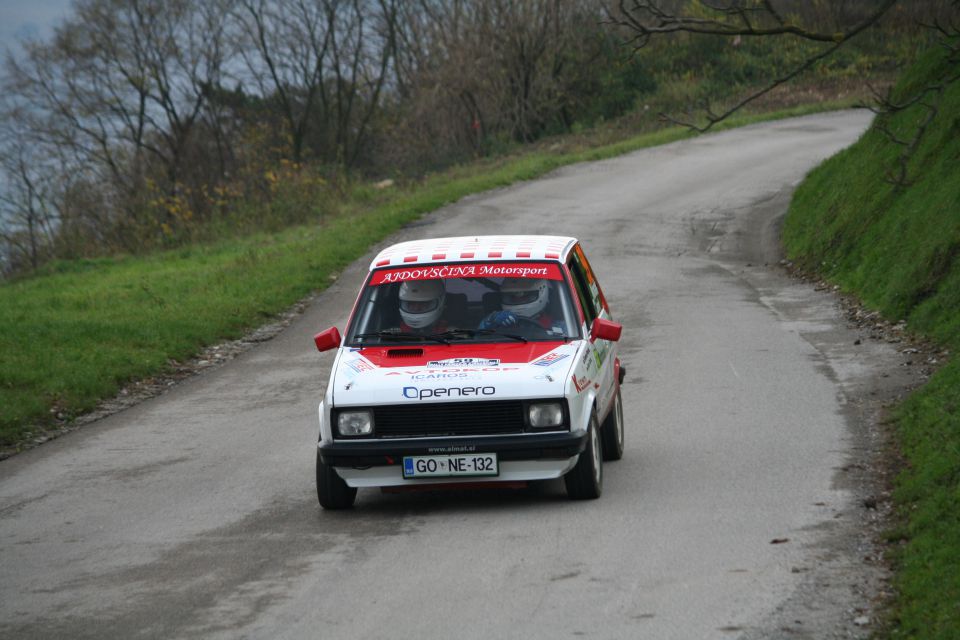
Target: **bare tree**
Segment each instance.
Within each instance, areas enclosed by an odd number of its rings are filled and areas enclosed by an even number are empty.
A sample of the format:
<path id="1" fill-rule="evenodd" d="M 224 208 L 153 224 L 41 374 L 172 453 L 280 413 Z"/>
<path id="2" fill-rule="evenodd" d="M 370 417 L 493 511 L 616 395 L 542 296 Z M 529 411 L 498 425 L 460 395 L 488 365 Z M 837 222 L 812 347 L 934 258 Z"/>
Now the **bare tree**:
<path id="1" fill-rule="evenodd" d="M 508 0 L 422 0 L 407 5 L 398 35 L 397 76 L 407 116 L 400 126 L 412 129 L 408 137 L 415 140 L 426 138 L 446 144 L 454 155 L 457 148 L 470 148 L 476 153 L 483 151 L 484 145 L 496 140 L 530 142 L 552 129 L 568 128 L 573 124 L 572 108 L 576 92 L 588 83 L 591 63 L 595 61 L 607 35 L 600 25 L 602 14 L 596 4 L 578 0 L 531 0 L 525 3 Z"/>
<path id="2" fill-rule="evenodd" d="M 874 104 L 866 106 L 876 114 L 876 126 L 888 139 L 900 148 L 896 167 L 887 171 L 887 181 L 899 188 L 908 187 L 914 182 L 909 173 L 909 162 L 919 147 L 932 122 L 939 116 L 942 99 L 949 87 L 960 80 L 960 11 L 956 15 L 946 16 L 942 21 L 939 16 L 926 26 L 941 35 L 939 45 L 946 50 L 946 72 L 934 82 L 915 88 L 912 94 L 898 100 L 893 95 L 892 88 L 884 92 L 874 91 Z M 922 114 L 917 118 L 914 130 L 901 133 L 895 132 L 891 126 L 891 116 L 914 107 L 922 108 Z M 953 5 L 960 9 L 960 0 Z"/>
<path id="3" fill-rule="evenodd" d="M 324 3 L 301 0 L 241 0 L 235 13 L 241 36 L 239 51 L 248 73 L 243 77 L 256 86 L 261 96 L 274 98 L 290 135 L 292 159 L 299 163 L 303 158 L 305 141 L 311 124 L 326 121 L 329 104 L 325 82 L 332 35 Z"/>
<path id="4" fill-rule="evenodd" d="M 379 109 L 382 92 L 388 77 L 388 69 L 394 53 L 396 24 L 398 15 L 398 0 L 377 0 L 376 5 L 364 0 L 351 0 L 342 2 L 328 2 L 326 6 L 329 26 L 333 34 L 331 53 L 334 94 L 334 144 L 338 160 L 348 168 L 355 165 L 366 141 L 371 120 Z"/>
<path id="5" fill-rule="evenodd" d="M 407 139 L 411 147 L 417 147 L 419 141 L 439 152 L 444 145 L 454 148 L 465 145 L 478 151 L 485 132 L 500 129 L 497 89 L 494 85 L 501 70 L 496 67 L 489 14 L 483 0 L 456 0 L 449 2 L 434 0 L 419 0 L 406 5 L 404 18 L 398 33 L 397 82 L 403 97 L 406 116 L 400 126 L 410 129 Z"/>
<path id="6" fill-rule="evenodd" d="M 50 174 L 43 172 L 50 164 L 31 155 L 31 148 L 17 139 L 5 144 L 0 156 L 6 189 L 0 190 L 0 240 L 3 244 L 5 271 L 17 271 L 27 267 L 36 269 L 48 254 L 53 244 L 57 219 L 54 190 Z"/>
<path id="7" fill-rule="evenodd" d="M 205 103 L 205 87 L 219 85 L 225 56 L 222 11 L 227 0 L 199 3 L 182 0 L 82 0 L 75 5 L 75 15 L 60 27 L 51 43 L 29 45 L 24 61 L 8 60 L 5 88 L 30 107 L 27 117 L 25 138 L 59 156 L 72 155 L 76 167 L 97 167 L 104 187 L 113 191 L 110 201 L 121 227 L 127 224 L 141 225 L 146 180 L 154 180 L 162 193 L 173 194 L 182 189 L 182 181 L 189 175 L 184 164 Z M 140 237 L 120 233 L 118 239 L 127 250 L 136 250 Z"/>
<path id="8" fill-rule="evenodd" d="M 684 3 L 656 0 L 619 0 L 607 12 L 608 20 L 628 34 L 627 43 L 638 49 L 647 45 L 652 38 L 682 33 L 698 36 L 717 36 L 731 39 L 765 37 L 797 38 L 822 45 L 820 49 L 759 89 L 752 92 L 725 110 L 717 112 L 708 104 L 704 105 L 706 124 L 701 126 L 691 121 L 679 120 L 670 114 L 662 114 L 663 118 L 702 132 L 728 117 L 749 103 L 801 74 L 832 55 L 841 47 L 883 18 L 899 0 L 869 0 L 858 3 L 801 3 L 790 0 L 700 0 Z"/>
<path id="9" fill-rule="evenodd" d="M 239 25 L 243 45 L 239 48 L 247 72 L 244 78 L 255 86 L 262 98 L 274 100 L 289 134 L 292 160 L 302 162 L 309 142 L 314 141 L 320 157 L 350 166 L 355 163 L 368 135 L 370 122 L 378 110 L 394 49 L 394 36 L 399 0 L 241 0 L 235 15 Z"/>
<path id="10" fill-rule="evenodd" d="M 940 113 L 939 104 L 947 88 L 960 79 L 960 0 L 904 3 L 899 0 L 866 0 L 862 2 L 804 3 L 788 0 L 727 0 L 714 2 L 703 0 L 687 3 L 652 0 L 617 0 L 616 6 L 608 11 L 609 20 L 630 35 L 628 41 L 634 48 L 642 48 L 654 38 L 672 34 L 683 33 L 706 37 L 747 38 L 798 38 L 822 46 L 781 75 L 717 113 L 708 102 L 704 104 L 705 125 L 664 113 L 662 119 L 703 132 L 776 87 L 788 82 L 832 55 L 867 29 L 877 26 L 896 6 L 898 15 L 895 19 L 912 21 L 914 30 L 926 30 L 940 36 L 940 45 L 948 49 L 946 70 L 940 79 L 895 100 L 889 90 L 885 94 L 875 90 L 875 104 L 866 106 L 877 114 L 877 127 L 901 150 L 895 167 L 887 171 L 887 180 L 898 187 L 910 186 L 909 163 L 933 121 Z M 910 131 L 894 132 L 890 126 L 891 116 L 912 107 L 922 108 L 923 112 Z"/>

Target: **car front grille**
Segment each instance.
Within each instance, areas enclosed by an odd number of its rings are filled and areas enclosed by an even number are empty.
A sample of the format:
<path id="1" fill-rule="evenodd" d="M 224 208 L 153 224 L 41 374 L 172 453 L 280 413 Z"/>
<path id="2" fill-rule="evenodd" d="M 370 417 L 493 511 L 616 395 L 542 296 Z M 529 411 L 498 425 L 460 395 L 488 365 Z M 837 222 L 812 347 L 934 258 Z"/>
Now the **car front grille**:
<path id="1" fill-rule="evenodd" d="M 523 433 L 525 428 L 523 402 L 516 400 L 504 401 L 494 401 L 447 403 L 427 403 L 381 406 L 374 407 L 374 418 L 375 432 L 379 438 L 469 436 L 516 434 Z"/>

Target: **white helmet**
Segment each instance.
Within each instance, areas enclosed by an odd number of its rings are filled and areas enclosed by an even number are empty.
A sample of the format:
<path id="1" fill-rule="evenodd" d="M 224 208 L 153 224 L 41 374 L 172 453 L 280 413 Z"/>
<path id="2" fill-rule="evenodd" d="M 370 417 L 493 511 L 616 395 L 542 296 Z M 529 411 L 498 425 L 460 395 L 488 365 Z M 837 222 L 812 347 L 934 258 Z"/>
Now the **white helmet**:
<path id="1" fill-rule="evenodd" d="M 419 329 L 428 327 L 438 320 L 443 310 L 445 295 L 445 289 L 442 280 L 424 280 L 420 281 L 405 281 L 401 284 L 399 295 L 400 313 L 404 323 L 412 328 Z"/>
<path id="2" fill-rule="evenodd" d="M 524 317 L 531 318 L 542 312 L 548 303 L 549 299 L 549 288 L 546 280 L 538 279 L 515 278 L 505 280 L 500 288 L 502 309 Z"/>

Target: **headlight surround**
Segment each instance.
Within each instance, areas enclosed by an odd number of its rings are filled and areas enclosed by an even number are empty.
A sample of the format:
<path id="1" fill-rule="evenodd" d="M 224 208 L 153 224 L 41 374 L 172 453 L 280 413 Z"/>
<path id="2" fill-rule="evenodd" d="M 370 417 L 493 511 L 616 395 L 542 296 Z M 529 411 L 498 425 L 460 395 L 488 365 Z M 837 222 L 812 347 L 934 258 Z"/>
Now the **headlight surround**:
<path id="1" fill-rule="evenodd" d="M 543 402 L 531 403 L 528 407 L 528 420 L 530 427 L 539 429 L 546 428 L 561 427 L 564 423 L 564 411 L 562 402 Z"/>
<path id="2" fill-rule="evenodd" d="M 340 435 L 346 437 L 358 437 L 372 435 L 374 426 L 372 411 L 365 409 L 360 410 L 343 410 L 337 413 L 337 430 Z"/>

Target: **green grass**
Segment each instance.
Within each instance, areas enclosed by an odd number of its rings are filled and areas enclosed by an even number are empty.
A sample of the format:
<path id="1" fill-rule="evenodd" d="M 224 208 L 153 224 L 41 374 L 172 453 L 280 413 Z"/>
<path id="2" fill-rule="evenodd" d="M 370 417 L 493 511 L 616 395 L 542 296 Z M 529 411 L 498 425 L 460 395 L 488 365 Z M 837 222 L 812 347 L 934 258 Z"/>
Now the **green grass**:
<path id="1" fill-rule="evenodd" d="M 367 248 L 370 238 L 397 224 L 389 214 L 357 220 L 339 219 L 325 229 L 302 229 L 220 246 L 187 249 L 141 258 L 51 265 L 53 273 L 0 287 L 0 354 L 0 420 L 3 444 L 15 443 L 33 422 L 41 421 L 51 406 L 71 415 L 91 408 L 100 399 L 114 394 L 123 382 L 163 371 L 171 358 L 182 359 L 198 351 L 205 344 L 240 335 L 246 328 L 260 323 L 318 287 L 329 275 Z"/>
<path id="2" fill-rule="evenodd" d="M 364 253 L 373 244 L 423 214 L 466 195 L 538 177 L 558 167 L 577 162 L 602 159 L 691 136 L 687 130 L 672 128 L 600 146 L 579 143 L 560 152 L 538 149 L 451 169 L 412 187 L 390 193 L 359 188 L 337 215 L 328 216 L 323 223 L 145 256 L 54 262 L 34 276 L 0 286 L 0 446 L 15 446 L 50 421 L 51 410 L 73 416 L 91 409 L 102 399 L 113 396 L 125 383 L 169 370 L 171 359 L 183 360 L 198 352 L 203 346 L 241 335 L 310 293 L 325 288 L 331 275 Z M 742 116 L 722 124 L 718 129 L 819 110 L 835 105 L 812 105 L 772 114 Z"/>
<path id="3" fill-rule="evenodd" d="M 874 127 L 857 143 L 815 169 L 796 192 L 783 230 L 788 256 L 809 269 L 817 271 L 894 320 L 907 320 L 909 328 L 955 351 L 960 347 L 960 83 L 954 83 L 944 96 L 938 118 L 909 162 L 910 186 L 899 188 L 884 180 L 888 171 L 896 168 L 900 150 Z M 896 555 L 898 599 L 891 630 L 897 637 L 951 639 L 960 638 L 960 366 L 955 358 L 895 412 L 896 425 L 907 466 L 897 480 L 895 497 L 905 523 L 899 532 L 907 541 Z M 947 66 L 943 49 L 933 49 L 908 71 L 897 90 L 900 98 L 941 78 Z M 909 139 L 926 112 L 918 106 L 896 114 L 890 125 L 900 138 Z"/>
<path id="4" fill-rule="evenodd" d="M 896 615 L 899 632 L 896 637 L 951 640 L 960 637 L 960 363 L 955 359 L 897 410 L 895 417 L 900 428 L 902 451 L 911 465 L 898 480 L 895 497 L 907 519 L 903 533 L 908 543 L 897 555 L 899 600 Z"/>

